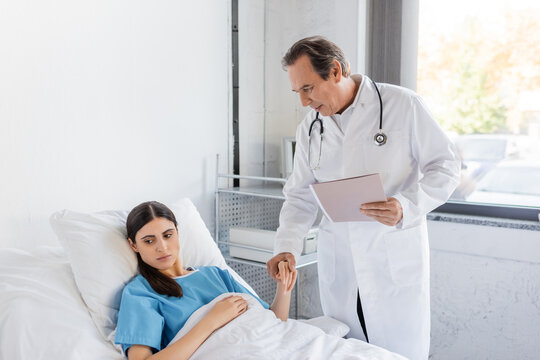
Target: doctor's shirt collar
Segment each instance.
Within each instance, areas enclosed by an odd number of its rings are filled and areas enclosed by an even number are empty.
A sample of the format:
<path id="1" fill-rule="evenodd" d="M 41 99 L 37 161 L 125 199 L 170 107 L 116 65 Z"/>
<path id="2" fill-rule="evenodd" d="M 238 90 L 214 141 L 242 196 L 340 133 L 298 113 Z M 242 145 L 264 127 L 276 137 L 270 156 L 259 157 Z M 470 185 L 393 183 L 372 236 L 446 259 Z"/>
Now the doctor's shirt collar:
<path id="1" fill-rule="evenodd" d="M 348 112 L 353 110 L 357 105 L 358 103 L 363 104 L 367 102 L 368 102 L 368 97 L 366 93 L 367 92 L 362 92 L 363 87 L 366 82 L 367 78 L 365 75 L 364 75 L 355 74 L 350 76 L 355 80 L 359 77 L 361 77 L 361 82 L 359 86 L 354 99 L 350 106 L 342 112 L 342 115 Z"/>

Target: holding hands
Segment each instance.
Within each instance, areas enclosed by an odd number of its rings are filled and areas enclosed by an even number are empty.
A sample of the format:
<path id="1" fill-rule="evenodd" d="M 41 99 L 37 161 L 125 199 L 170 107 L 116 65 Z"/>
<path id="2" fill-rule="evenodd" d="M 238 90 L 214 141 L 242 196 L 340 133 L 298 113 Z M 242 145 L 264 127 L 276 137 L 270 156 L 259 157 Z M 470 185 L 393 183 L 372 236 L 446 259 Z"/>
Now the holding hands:
<path id="1" fill-rule="evenodd" d="M 288 261 L 287 260 L 278 262 L 278 273 L 276 274 L 276 278 L 279 282 L 278 283 L 278 290 L 285 294 L 290 292 L 294 286 L 296 281 L 297 276 L 297 272 L 295 268 L 291 271 Z"/>
<path id="2" fill-rule="evenodd" d="M 297 276 L 296 265 L 295 259 L 293 253 L 285 252 L 277 255 L 270 259 L 267 263 L 267 270 L 269 274 L 274 280 L 278 282 L 275 297 L 270 309 L 275 313 L 277 317 L 283 321 L 287 320 L 289 312 L 291 292 L 295 284 Z"/>
<path id="3" fill-rule="evenodd" d="M 287 264 L 290 272 L 296 272 L 296 263 L 295 258 L 293 254 L 288 252 L 284 252 L 279 254 L 278 254 L 271 258 L 267 263 L 267 271 L 270 276 L 277 282 L 281 282 L 282 279 L 278 277 L 280 271 L 279 266 L 280 263 L 283 262 Z"/>

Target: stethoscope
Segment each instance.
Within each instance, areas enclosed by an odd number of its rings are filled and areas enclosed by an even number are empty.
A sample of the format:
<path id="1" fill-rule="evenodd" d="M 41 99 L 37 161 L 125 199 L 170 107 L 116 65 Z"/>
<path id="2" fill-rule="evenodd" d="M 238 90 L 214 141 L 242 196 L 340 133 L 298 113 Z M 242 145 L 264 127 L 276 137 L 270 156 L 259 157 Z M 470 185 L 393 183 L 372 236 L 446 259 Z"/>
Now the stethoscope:
<path id="1" fill-rule="evenodd" d="M 316 166 L 311 170 L 316 170 L 320 168 L 320 161 L 322 149 L 323 135 L 324 129 L 322 119 L 319 118 L 319 112 L 316 112 L 316 118 L 311 122 L 308 134 L 308 163 L 311 167 L 311 134 L 315 123 L 319 122 L 320 132 L 320 143 L 319 154 Z M 383 108 L 382 99 L 378 88 L 375 82 L 371 79 L 370 79 L 376 90 L 378 96 L 380 109 L 379 116 L 379 131 L 375 134 L 373 138 L 376 145 L 379 146 L 386 144 L 387 140 L 386 134 L 382 131 L 383 113 Z"/>

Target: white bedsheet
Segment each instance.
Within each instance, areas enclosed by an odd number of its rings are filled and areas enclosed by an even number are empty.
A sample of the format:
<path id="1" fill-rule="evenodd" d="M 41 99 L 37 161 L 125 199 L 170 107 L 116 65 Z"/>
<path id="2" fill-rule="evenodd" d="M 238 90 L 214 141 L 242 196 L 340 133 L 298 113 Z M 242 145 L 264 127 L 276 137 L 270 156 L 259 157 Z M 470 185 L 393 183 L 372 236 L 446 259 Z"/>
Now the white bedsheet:
<path id="1" fill-rule="evenodd" d="M 31 252 L 14 249 L 0 249 L 0 359 L 4 360 L 33 359 L 42 360 L 59 359 L 81 360 L 92 359 L 124 359 L 122 354 L 100 336 L 76 287 L 67 258 L 60 248 L 40 248 Z"/>
<path id="2" fill-rule="evenodd" d="M 320 360 L 335 359 L 366 359 L 387 360 L 404 359 L 403 357 L 383 349 L 356 339 L 344 339 L 340 337 L 325 334 L 322 330 L 314 326 L 299 321 L 291 320 L 284 322 L 276 318 L 273 312 L 264 309 L 256 299 L 246 294 L 239 294 L 248 300 L 248 310 L 241 315 L 213 333 L 199 348 L 190 359 L 301 359 Z M 231 295 L 230 293 L 221 295 L 208 304 L 194 312 L 185 325 L 171 342 L 172 344 L 184 335 L 203 318 L 215 303 L 224 297 Z"/>

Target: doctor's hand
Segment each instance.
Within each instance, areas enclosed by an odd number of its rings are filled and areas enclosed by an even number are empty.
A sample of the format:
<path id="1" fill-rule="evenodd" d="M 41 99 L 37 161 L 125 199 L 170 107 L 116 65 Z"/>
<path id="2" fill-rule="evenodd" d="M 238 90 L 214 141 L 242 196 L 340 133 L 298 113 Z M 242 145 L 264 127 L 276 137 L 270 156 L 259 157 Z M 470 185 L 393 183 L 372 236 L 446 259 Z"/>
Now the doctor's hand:
<path id="1" fill-rule="evenodd" d="M 296 272 L 296 263 L 295 258 L 293 254 L 288 252 L 284 252 L 279 254 L 278 254 L 272 258 L 267 262 L 267 272 L 274 280 L 278 282 L 282 282 L 282 278 L 281 280 L 278 276 L 279 272 L 279 263 L 283 261 L 288 262 L 288 267 L 290 272 Z"/>
<path id="2" fill-rule="evenodd" d="M 363 204 L 360 209 L 361 213 L 374 219 L 382 224 L 390 226 L 394 226 L 400 222 L 403 216 L 403 212 L 402 207 L 400 203 L 396 198 L 390 197 L 384 202 L 375 202 Z"/>

